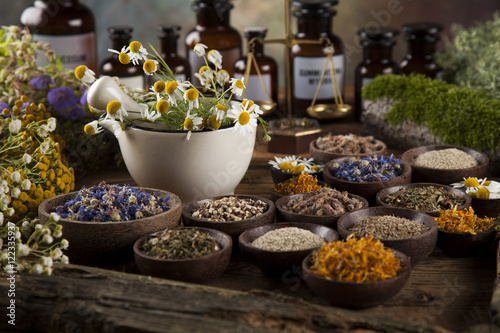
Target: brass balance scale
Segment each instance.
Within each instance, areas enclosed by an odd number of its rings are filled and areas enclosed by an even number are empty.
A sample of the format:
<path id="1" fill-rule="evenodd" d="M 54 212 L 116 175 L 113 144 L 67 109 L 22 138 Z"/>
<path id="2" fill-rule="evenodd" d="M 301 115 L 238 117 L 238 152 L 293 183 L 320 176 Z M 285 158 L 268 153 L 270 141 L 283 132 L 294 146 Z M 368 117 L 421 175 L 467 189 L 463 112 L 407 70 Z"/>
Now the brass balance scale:
<path id="1" fill-rule="evenodd" d="M 272 138 L 268 145 L 268 150 L 272 152 L 297 154 L 308 152 L 310 142 L 320 135 L 321 129 L 317 119 L 324 120 L 336 119 L 346 117 L 351 112 L 351 106 L 344 103 L 342 97 L 339 83 L 335 68 L 333 57 L 334 50 L 333 45 L 328 38 L 322 38 L 318 40 L 301 40 L 300 43 L 321 44 L 326 44 L 327 55 L 324 68 L 311 105 L 306 109 L 307 113 L 311 118 L 301 118 L 293 117 L 291 111 L 292 97 L 290 56 L 285 57 L 286 77 L 286 103 L 287 117 L 269 121 L 269 133 Z M 291 30 L 290 0 L 284 0 L 285 26 L 286 35 L 284 39 L 270 39 L 264 40 L 256 36 L 248 41 L 248 53 L 245 76 L 245 82 L 248 82 L 250 72 L 253 66 L 268 97 L 268 101 L 260 101 L 256 102 L 264 112 L 265 115 L 271 114 L 277 105 L 272 99 L 260 72 L 254 54 L 254 48 L 255 42 L 266 43 L 279 43 L 284 44 L 288 55 L 292 46 L 299 43 L 293 36 Z M 335 104 L 316 104 L 316 100 L 328 68 L 333 84 L 333 93 Z"/>

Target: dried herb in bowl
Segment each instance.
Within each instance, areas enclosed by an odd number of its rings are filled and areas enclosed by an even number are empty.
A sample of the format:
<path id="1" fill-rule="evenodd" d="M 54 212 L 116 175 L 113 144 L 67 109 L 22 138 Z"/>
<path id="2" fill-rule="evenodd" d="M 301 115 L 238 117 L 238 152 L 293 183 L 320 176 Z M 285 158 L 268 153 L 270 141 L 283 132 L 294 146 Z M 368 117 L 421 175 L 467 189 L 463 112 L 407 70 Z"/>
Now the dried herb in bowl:
<path id="1" fill-rule="evenodd" d="M 402 163 L 392 155 L 388 157 L 381 155 L 374 155 L 372 156 L 367 156 L 360 159 L 354 157 L 343 163 L 334 163 L 330 171 L 333 176 L 342 180 L 354 182 L 371 182 L 384 181 L 396 178 L 402 174 L 403 168 Z"/>
<path id="2" fill-rule="evenodd" d="M 84 187 L 71 199 L 56 207 L 56 212 L 61 218 L 75 221 L 92 222 L 107 222 L 128 221 L 159 214 L 169 209 L 168 202 L 170 197 L 164 198 L 152 193 L 126 185 L 122 186 L 115 184 L 108 184 L 102 181 L 100 184 L 89 188 Z"/>
<path id="3" fill-rule="evenodd" d="M 429 230 L 430 228 L 424 224 L 419 222 L 410 220 L 406 218 L 389 215 L 384 215 L 380 216 L 370 216 L 359 220 L 347 230 L 354 234 L 357 238 L 372 236 L 378 239 L 388 240 L 408 238 L 422 234 Z"/>
<path id="4" fill-rule="evenodd" d="M 194 228 L 176 228 L 174 229 L 167 229 L 161 232 L 148 236 L 146 241 L 140 246 L 140 250 L 145 254 L 160 259 L 189 259 L 196 258 L 214 253 L 222 249 L 215 238 L 207 233 L 201 231 Z"/>
<path id="5" fill-rule="evenodd" d="M 412 209 L 419 211 L 430 211 L 451 209 L 456 206 L 464 205 L 466 200 L 458 195 L 449 191 L 442 187 L 434 186 L 422 186 L 424 187 L 406 188 L 402 188 L 395 192 L 387 194 L 381 198 L 381 201 L 391 206 Z"/>
<path id="6" fill-rule="evenodd" d="M 278 193 L 286 196 L 290 195 L 309 192 L 318 190 L 323 187 L 318 184 L 317 178 L 311 175 L 305 173 L 293 177 L 283 182 L 277 184 L 277 186 L 272 188 Z"/>
<path id="7" fill-rule="evenodd" d="M 462 210 L 450 209 L 445 211 L 441 211 L 439 217 L 435 217 L 438 225 L 438 229 L 446 231 L 470 233 L 470 234 L 475 235 L 476 233 L 486 231 L 492 228 L 496 225 L 496 220 L 490 217 L 480 218 L 475 214 L 473 208 L 471 207 L 467 210 Z"/>

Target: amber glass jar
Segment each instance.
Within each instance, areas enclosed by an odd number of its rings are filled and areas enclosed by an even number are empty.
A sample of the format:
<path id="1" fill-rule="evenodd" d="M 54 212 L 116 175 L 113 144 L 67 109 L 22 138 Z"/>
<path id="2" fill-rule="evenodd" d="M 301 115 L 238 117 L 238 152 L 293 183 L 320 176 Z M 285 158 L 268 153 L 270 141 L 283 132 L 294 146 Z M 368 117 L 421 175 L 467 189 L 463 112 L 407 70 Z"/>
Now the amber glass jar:
<path id="1" fill-rule="evenodd" d="M 68 68 L 73 69 L 80 65 L 85 65 L 95 71 L 97 70 L 96 53 L 96 35 L 94 15 L 90 9 L 76 0 L 60 0 L 56 1 L 48 0 L 36 0 L 32 6 L 26 8 L 21 15 L 21 23 L 28 27 L 36 40 L 50 43 L 53 49 L 60 58 L 63 65 Z M 46 65 L 46 60 L 43 56 L 39 56 L 37 60 L 40 65 Z"/>
<path id="2" fill-rule="evenodd" d="M 244 35 L 248 42 L 255 38 L 254 42 L 249 47 L 248 53 L 252 50 L 259 70 L 262 78 L 262 82 L 259 77 L 256 69 L 255 64 L 251 64 L 249 79 L 245 82 L 246 86 L 246 92 L 245 97 L 259 104 L 263 102 L 269 102 L 268 92 L 274 104 L 278 102 L 278 67 L 276 61 L 271 57 L 264 54 L 263 47 L 261 40 L 265 39 L 267 32 L 267 28 L 263 27 L 249 27 L 244 29 Z M 244 56 L 236 61 L 234 65 L 234 76 L 237 78 L 244 77 L 247 67 L 248 56 Z M 265 86 L 261 83 L 264 82 Z"/>
<path id="3" fill-rule="evenodd" d="M 320 40 L 320 38 L 328 38 L 333 46 L 333 57 L 340 89 L 343 94 L 344 82 L 345 61 L 342 42 L 339 37 L 332 33 L 333 17 L 337 12 L 331 8 L 339 2 L 335 0 L 328 1 L 314 0 L 296 0 L 291 3 L 295 7 L 293 14 L 297 19 L 297 31 L 294 38 L 299 41 L 290 48 L 292 108 L 292 114 L 298 116 L 307 116 L 306 109 L 310 106 L 320 82 L 322 72 L 327 61 L 328 47 L 326 42 L 321 44 L 309 44 L 300 40 Z M 327 69 L 315 104 L 335 104 L 334 88 L 329 69 Z"/>
<path id="4" fill-rule="evenodd" d="M 160 54 L 163 59 L 174 73 L 178 79 L 185 81 L 191 78 L 191 68 L 189 63 L 187 59 L 178 55 L 178 46 L 179 32 L 182 28 L 179 26 L 171 26 L 161 25 L 157 27 L 159 34 L 158 36 L 160 41 Z"/>
<path id="5" fill-rule="evenodd" d="M 130 89 L 145 89 L 145 84 L 144 73 L 141 66 L 136 66 L 131 63 L 129 64 L 121 64 L 116 53 L 111 53 L 110 57 L 106 58 L 101 64 L 100 69 L 100 75 L 114 76 L 118 77 L 125 86 Z M 125 46 L 129 46 L 131 39 L 131 35 L 133 31 L 133 28 L 129 26 L 113 26 L 108 28 L 109 35 L 112 42 L 112 49 L 119 51 Z"/>
<path id="6" fill-rule="evenodd" d="M 434 60 L 434 55 L 436 51 L 436 45 L 440 38 L 438 34 L 443 30 L 443 26 L 435 23 L 414 23 L 403 25 L 401 30 L 406 33 L 405 39 L 408 43 L 408 53 L 400 64 L 401 69 L 403 74 L 418 73 L 424 74 L 429 77 L 439 79 L 442 77 L 442 70 Z"/>
<path id="7" fill-rule="evenodd" d="M 192 7 L 196 14 L 196 25 L 187 35 L 185 40 L 187 55 L 191 68 L 192 73 L 197 73 L 201 67 L 205 65 L 203 58 L 198 56 L 193 50 L 194 46 L 198 43 L 204 43 L 209 49 L 216 49 L 222 54 L 222 65 L 225 70 L 228 71 L 231 77 L 233 76 L 233 64 L 241 57 L 242 41 L 241 36 L 237 30 L 230 26 L 230 11 L 233 7 L 229 0 L 193 0 Z M 200 85 L 199 80 L 193 76 L 192 79 L 193 84 Z"/>
<path id="8" fill-rule="evenodd" d="M 363 111 L 362 94 L 362 87 L 372 81 L 377 75 L 390 74 L 399 74 L 400 70 L 399 66 L 392 58 L 392 50 L 396 40 L 392 39 L 399 34 L 399 30 L 388 28 L 380 28 L 378 29 L 362 29 L 357 32 L 360 37 L 360 43 L 363 48 L 363 60 L 358 65 L 355 70 L 355 119 L 360 120 Z"/>

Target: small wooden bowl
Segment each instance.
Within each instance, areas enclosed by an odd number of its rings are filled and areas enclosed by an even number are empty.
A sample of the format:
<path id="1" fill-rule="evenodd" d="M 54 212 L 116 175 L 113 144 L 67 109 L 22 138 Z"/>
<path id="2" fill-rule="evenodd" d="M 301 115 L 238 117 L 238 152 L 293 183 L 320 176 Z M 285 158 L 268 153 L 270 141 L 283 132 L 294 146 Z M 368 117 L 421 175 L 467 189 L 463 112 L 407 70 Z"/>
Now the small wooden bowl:
<path id="1" fill-rule="evenodd" d="M 327 242 L 331 242 L 339 240 L 339 236 L 336 231 L 325 226 L 309 223 L 303 223 L 285 222 L 253 228 L 242 233 L 239 237 L 239 247 L 242 253 L 252 262 L 261 269 L 264 273 L 272 275 L 279 275 L 295 266 L 300 267 L 303 260 L 306 256 L 314 250 L 314 248 L 305 250 L 291 251 L 271 251 L 258 248 L 251 244 L 254 240 L 270 231 L 282 228 L 295 227 L 308 230 L 321 237 Z"/>
<path id="2" fill-rule="evenodd" d="M 375 196 L 380 190 L 394 186 L 408 184 L 412 181 L 411 174 L 412 167 L 407 163 L 400 160 L 403 167 L 402 174 L 399 176 L 390 180 L 375 182 L 355 182 L 343 180 L 336 177 L 331 174 L 330 170 L 335 163 L 345 163 L 352 157 L 344 157 L 335 159 L 325 164 L 323 172 L 324 176 L 324 181 L 340 191 L 347 191 L 351 193 L 359 195 L 365 198 L 373 204 L 375 201 Z"/>
<path id="3" fill-rule="evenodd" d="M 393 206 L 384 202 L 382 199 L 386 196 L 394 193 L 402 189 L 411 189 L 423 187 L 433 186 L 442 188 L 447 191 L 459 196 L 465 200 L 464 204 L 456 207 L 457 211 L 458 210 L 468 209 L 471 204 L 471 197 L 463 191 L 456 189 L 452 187 L 440 184 L 430 183 L 412 183 L 404 185 L 395 186 L 388 188 L 382 190 L 377 193 L 376 198 L 376 205 L 384 207 L 399 207 L 397 206 Z M 419 211 L 427 214 L 434 217 L 439 217 L 441 211 L 437 210 L 427 211 L 423 211 L 419 210 Z M 403 206 L 398 208 L 404 208 Z"/>
<path id="4" fill-rule="evenodd" d="M 389 207 L 370 207 L 370 208 L 357 211 L 346 214 L 339 219 L 337 229 L 340 236 L 344 239 L 348 237 L 351 233 L 348 229 L 354 225 L 361 219 L 373 216 L 379 216 L 392 215 L 421 223 L 429 227 L 429 230 L 419 235 L 407 238 L 397 239 L 379 239 L 384 245 L 402 252 L 411 258 L 412 266 L 428 257 L 435 247 L 438 235 L 437 223 L 434 218 L 424 213 L 409 209 Z"/>
<path id="5" fill-rule="evenodd" d="M 277 200 L 275 204 L 276 208 L 276 217 L 279 222 L 301 222 L 317 224 L 337 229 L 337 223 L 340 217 L 348 213 L 346 213 L 339 215 L 326 215 L 320 216 L 314 215 L 300 214 L 291 212 L 283 208 L 290 200 L 298 198 L 306 194 L 296 194 L 294 195 L 286 196 L 281 198 Z M 363 208 L 368 208 L 369 205 L 367 200 L 360 196 L 353 194 L 349 193 L 347 197 L 357 199 L 363 203 Z"/>
<path id="6" fill-rule="evenodd" d="M 163 278 L 194 283 L 209 283 L 221 275 L 227 267 L 230 261 L 232 250 L 232 239 L 226 234 L 220 231 L 211 229 L 194 227 L 181 227 L 184 228 L 193 228 L 209 234 L 214 237 L 221 246 L 220 250 L 212 254 L 190 259 L 160 259 L 144 254 L 140 249 L 141 245 L 146 241 L 148 236 L 144 236 L 137 240 L 134 245 L 134 255 L 137 266 L 141 274 Z"/>
<path id="7" fill-rule="evenodd" d="M 71 263 L 86 264 L 115 264 L 132 258 L 132 248 L 135 241 L 140 237 L 171 227 L 179 225 L 181 214 L 181 201 L 178 196 L 168 191 L 145 188 L 139 188 L 149 193 L 159 195 L 162 199 L 170 196 L 169 203 L 169 210 L 160 214 L 135 220 L 115 222 L 88 222 L 60 219 L 57 223 L 63 226 L 63 238 L 68 240 L 69 246 L 66 252 Z M 63 204 L 77 195 L 78 191 L 56 196 L 41 203 L 38 209 L 40 222 L 44 225 L 49 219 L 50 213 L 55 212 L 56 207 Z"/>
<path id="8" fill-rule="evenodd" d="M 298 174 L 294 174 L 282 171 L 275 168 L 271 166 L 270 171 L 271 169 L 271 175 L 274 183 L 277 184 L 285 181 L 295 176 L 298 176 Z M 317 172 L 308 172 L 309 175 L 314 176 L 319 180 L 323 180 L 323 174 L 322 170 Z"/>
<path id="9" fill-rule="evenodd" d="M 474 197 L 471 197 L 471 205 L 476 215 L 481 218 L 485 217 L 498 218 L 500 215 L 500 198 L 492 199 L 482 199 Z M 500 182 L 500 178 L 488 178 L 488 180 Z"/>
<path id="10" fill-rule="evenodd" d="M 452 183 L 462 181 L 464 177 L 471 177 L 484 178 L 488 169 L 489 159 L 487 155 L 474 149 L 466 147 L 451 145 L 429 145 L 410 149 L 403 153 L 402 160 L 411 165 L 412 169 L 412 182 L 419 182 L 435 183 L 439 184 L 448 185 Z M 416 165 L 414 163 L 415 158 L 420 155 L 427 152 L 437 150 L 449 149 L 450 148 L 455 148 L 463 151 L 475 158 L 479 165 L 470 168 L 446 170 L 447 169 L 436 169 L 428 168 Z"/>
<path id="11" fill-rule="evenodd" d="M 345 157 L 362 157 L 366 156 L 387 154 L 387 148 L 386 144 L 379 140 L 374 139 L 378 143 L 383 147 L 379 150 L 374 152 L 369 153 L 349 154 L 344 154 L 328 152 L 317 147 L 317 142 L 318 138 L 310 142 L 309 149 L 309 153 L 314 159 L 314 160 L 324 164 L 334 159 Z"/>
<path id="12" fill-rule="evenodd" d="M 477 256 L 486 253 L 494 241 L 496 234 L 496 230 L 492 229 L 472 235 L 470 233 L 446 231 L 438 229 L 437 247 L 446 255 L 450 257 L 458 257 Z"/>
<path id="13" fill-rule="evenodd" d="M 182 217 L 185 226 L 193 226 L 213 229 L 221 231 L 229 235 L 236 245 L 238 241 L 238 236 L 244 231 L 256 227 L 273 223 L 275 215 L 275 205 L 271 200 L 259 196 L 245 195 L 231 195 L 243 199 L 250 199 L 263 201 L 268 205 L 268 209 L 261 215 L 257 217 L 239 221 L 221 222 L 210 221 L 209 219 L 196 218 L 192 216 L 193 212 L 200 208 L 205 202 L 217 200 L 229 196 L 219 196 L 192 202 L 193 203 L 188 204 L 182 208 Z"/>
<path id="14" fill-rule="evenodd" d="M 312 263 L 312 254 L 310 254 L 303 260 L 302 264 L 303 278 L 310 289 L 314 294 L 327 300 L 330 305 L 347 308 L 364 308 L 373 307 L 383 303 L 397 294 L 405 285 L 410 275 L 411 267 L 411 263 L 408 257 L 404 254 L 396 250 L 391 249 L 398 258 L 399 256 L 402 266 L 406 268 L 393 278 L 381 281 L 357 283 L 353 282 L 345 282 L 330 280 L 315 274 L 309 269 Z"/>

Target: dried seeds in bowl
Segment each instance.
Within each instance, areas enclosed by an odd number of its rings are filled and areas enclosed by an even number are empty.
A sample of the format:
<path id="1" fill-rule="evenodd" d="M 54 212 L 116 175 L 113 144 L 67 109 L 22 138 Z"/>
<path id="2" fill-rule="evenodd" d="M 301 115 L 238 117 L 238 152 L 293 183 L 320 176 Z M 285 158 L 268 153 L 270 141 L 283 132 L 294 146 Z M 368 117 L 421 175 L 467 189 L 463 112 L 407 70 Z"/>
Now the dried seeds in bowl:
<path id="1" fill-rule="evenodd" d="M 286 227 L 272 230 L 257 238 L 251 243 L 251 245 L 263 250 L 283 252 L 286 251 L 297 251 L 315 248 L 321 246 L 325 240 L 321 237 L 308 230 L 295 227 Z"/>
<path id="2" fill-rule="evenodd" d="M 328 187 L 323 187 L 316 191 L 306 193 L 303 195 L 289 200 L 282 208 L 288 211 L 299 214 L 303 214 L 320 216 L 331 215 L 340 215 L 344 213 L 361 209 L 364 205 L 364 203 L 358 199 L 349 197 L 346 191 L 342 192 Z"/>
<path id="3" fill-rule="evenodd" d="M 256 200 L 249 198 L 239 198 L 235 196 L 228 196 L 230 197 L 225 197 L 215 200 L 209 200 L 201 204 L 199 208 L 192 213 L 192 217 L 206 219 L 213 222 L 224 222 L 239 221 L 258 217 L 268 210 L 268 204 L 260 200 Z"/>
<path id="4" fill-rule="evenodd" d="M 448 149 L 435 150 L 429 151 L 421 154 L 416 157 L 413 161 L 415 165 L 427 168 L 436 169 L 445 169 L 449 170 L 470 168 L 479 165 L 476 159 L 467 153 L 461 150 L 454 148 L 446 148 Z"/>
<path id="5" fill-rule="evenodd" d="M 377 140 L 372 136 L 361 137 L 353 134 L 341 135 L 333 135 L 331 134 L 321 137 L 316 140 L 316 147 L 330 153 L 353 155 L 360 154 L 372 154 L 380 151 L 385 147 L 383 143 Z"/>
<path id="6" fill-rule="evenodd" d="M 371 216 L 359 220 L 347 230 L 357 237 L 367 237 L 371 235 L 375 238 L 384 240 L 401 239 L 412 237 L 422 234 L 430 229 L 429 227 L 424 224 L 401 217 L 390 215 L 383 215 L 379 216 Z"/>

